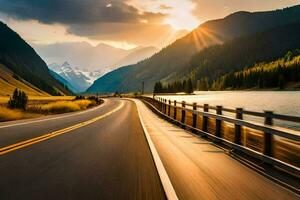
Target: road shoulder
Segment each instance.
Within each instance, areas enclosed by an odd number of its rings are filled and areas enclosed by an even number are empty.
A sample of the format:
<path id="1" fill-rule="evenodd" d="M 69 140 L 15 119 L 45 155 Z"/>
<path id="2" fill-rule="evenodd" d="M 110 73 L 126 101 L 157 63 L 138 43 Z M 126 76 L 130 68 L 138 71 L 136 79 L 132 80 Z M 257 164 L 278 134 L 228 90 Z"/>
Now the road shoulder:
<path id="1" fill-rule="evenodd" d="M 135 100 L 138 109 L 145 128 L 151 139 L 164 166 L 179 199 L 263 199 L 267 196 L 271 199 L 295 199 L 300 198 L 294 192 L 289 191 L 250 169 L 231 157 L 227 155 L 226 151 L 219 148 L 207 141 L 192 135 L 186 131 L 171 124 L 159 118 L 139 100 Z"/>

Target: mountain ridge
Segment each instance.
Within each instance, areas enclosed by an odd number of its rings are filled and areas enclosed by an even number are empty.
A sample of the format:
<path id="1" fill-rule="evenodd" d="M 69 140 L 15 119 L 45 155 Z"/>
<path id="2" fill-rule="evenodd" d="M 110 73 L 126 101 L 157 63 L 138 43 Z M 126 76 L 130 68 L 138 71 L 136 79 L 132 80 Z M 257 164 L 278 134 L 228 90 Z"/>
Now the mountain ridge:
<path id="1" fill-rule="evenodd" d="M 113 71 L 98 79 L 94 83 L 86 92 L 114 92 L 112 89 L 125 92 L 134 91 L 139 91 L 143 80 L 145 83 L 145 91 L 152 91 L 155 82 L 162 80 L 168 81 L 170 76 L 171 79 L 179 75 L 194 54 L 210 46 L 223 43 L 231 40 L 235 38 L 253 34 L 257 32 L 261 32 L 272 28 L 278 26 L 292 23 L 300 20 L 300 5 L 288 8 L 273 11 L 259 12 L 236 12 L 222 19 L 212 20 L 204 23 L 187 35 L 177 40 L 172 44 L 164 48 L 153 56 L 140 62 L 137 64 L 124 67 L 129 72 L 125 74 L 124 70 Z M 118 81 L 114 81 L 115 85 L 105 86 L 110 82 L 106 82 L 108 76 L 115 80 L 116 77 L 120 77 Z M 126 77 L 116 74 L 121 71 Z"/>
<path id="2" fill-rule="evenodd" d="M 18 76 L 38 88 L 50 94 L 55 95 L 70 94 L 72 93 L 65 88 L 55 79 L 51 75 L 46 64 L 30 45 L 23 40 L 16 32 L 11 29 L 4 23 L 0 22 L 0 62 Z"/>

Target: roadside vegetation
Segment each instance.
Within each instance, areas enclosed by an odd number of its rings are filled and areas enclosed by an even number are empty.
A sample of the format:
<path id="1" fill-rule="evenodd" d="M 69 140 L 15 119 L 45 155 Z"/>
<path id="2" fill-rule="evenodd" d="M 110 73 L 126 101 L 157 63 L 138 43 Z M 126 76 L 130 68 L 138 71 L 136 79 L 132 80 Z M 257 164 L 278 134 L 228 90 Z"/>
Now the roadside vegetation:
<path id="1" fill-rule="evenodd" d="M 57 114 L 69 112 L 73 112 L 77 111 L 84 110 L 93 106 L 97 105 L 96 102 L 89 100 L 76 100 L 72 101 L 62 101 L 52 102 L 47 104 L 35 105 L 29 108 L 28 110 L 33 113 L 52 114 Z"/>
<path id="2" fill-rule="evenodd" d="M 98 105 L 102 103 L 103 101 L 94 96 L 84 97 L 86 96 L 78 96 L 74 97 L 70 96 L 66 97 L 28 97 L 24 91 L 18 90 L 16 88 L 12 95 L 9 99 L 5 98 L 1 98 L 0 111 L 0 122 L 38 117 L 45 115 L 58 114 L 79 111 L 87 109 Z"/>
<path id="3" fill-rule="evenodd" d="M 28 113 L 22 110 L 14 109 L 10 109 L 6 107 L 0 106 L 0 122 L 16 120 L 23 119 L 34 118 L 42 116 L 41 114 L 33 113 Z"/>

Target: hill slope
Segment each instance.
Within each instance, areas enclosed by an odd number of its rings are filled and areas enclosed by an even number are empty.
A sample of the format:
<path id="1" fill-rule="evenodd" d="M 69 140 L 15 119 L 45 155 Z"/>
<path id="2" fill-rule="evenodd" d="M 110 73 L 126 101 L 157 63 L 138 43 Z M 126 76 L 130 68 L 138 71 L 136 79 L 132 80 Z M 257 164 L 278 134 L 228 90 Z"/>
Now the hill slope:
<path id="1" fill-rule="evenodd" d="M 63 87 L 60 83 L 51 76 L 47 66 L 43 60 L 39 56 L 19 35 L 12 30 L 6 25 L 0 22 L 0 63 L 4 65 L 8 68 L 15 74 L 36 87 L 48 93 L 53 95 L 62 94 L 70 94 L 70 92 Z"/>
<path id="2" fill-rule="evenodd" d="M 152 91 L 155 82 L 163 79 L 166 80 L 171 80 L 178 76 L 181 76 L 182 71 L 185 71 L 186 65 L 193 55 L 207 47 L 217 44 L 221 44 L 234 38 L 248 35 L 267 30 L 271 28 L 287 24 L 291 24 L 296 21 L 300 21 L 300 6 L 297 6 L 281 10 L 265 12 L 257 12 L 253 13 L 245 12 L 239 12 L 228 16 L 223 19 L 215 20 L 207 22 L 200 26 L 189 34 L 162 50 L 150 58 L 143 61 L 135 65 L 127 67 L 123 70 L 114 71 L 98 79 L 86 92 L 114 92 L 113 90 L 128 92 L 129 91 L 139 91 L 142 81 L 145 81 L 145 87 L 146 91 Z M 106 81 L 110 78 L 113 79 L 115 85 L 105 85 L 111 83 Z M 117 73 L 121 72 L 126 75 L 126 77 Z M 128 73 L 124 73 L 124 70 L 128 70 Z M 116 80 L 118 76 L 120 78 Z"/>
<path id="3" fill-rule="evenodd" d="M 271 29 L 267 31 L 240 38 L 235 39 L 222 45 L 213 46 L 204 50 L 193 56 L 190 62 L 186 65 L 185 70 L 180 73 L 188 75 L 189 77 L 189 72 L 194 72 L 195 79 L 207 78 L 211 81 L 226 73 L 234 71 L 241 70 L 246 67 L 252 66 L 256 63 L 264 62 L 268 62 L 279 58 L 290 50 L 294 50 L 300 48 L 300 22 L 293 24 L 287 25 Z"/>
<path id="4" fill-rule="evenodd" d="M 16 88 L 21 89 L 21 90 L 26 92 L 28 95 L 33 96 L 49 96 L 49 94 L 45 93 L 29 83 L 19 77 L 18 77 L 10 70 L 4 66 L 5 65 L 0 64 L 0 88 L 1 88 L 0 92 L 0 96 L 7 96 L 11 95 Z"/>

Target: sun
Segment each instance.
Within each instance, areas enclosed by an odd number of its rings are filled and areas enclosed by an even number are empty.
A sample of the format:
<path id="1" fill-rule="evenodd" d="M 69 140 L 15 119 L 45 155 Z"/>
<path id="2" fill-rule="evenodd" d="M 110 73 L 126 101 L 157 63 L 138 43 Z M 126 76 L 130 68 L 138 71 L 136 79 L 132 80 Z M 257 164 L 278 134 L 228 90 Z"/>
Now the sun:
<path id="1" fill-rule="evenodd" d="M 168 16 L 165 20 L 165 24 L 166 23 L 170 25 L 175 29 L 181 29 L 192 30 L 198 26 L 201 22 L 197 17 L 193 15 L 193 12 L 195 5 L 189 1 L 182 1 L 174 0 L 169 2 L 168 6 L 169 6 L 173 9 L 168 10 Z"/>
<path id="2" fill-rule="evenodd" d="M 179 30 L 183 29 L 191 31 L 192 30 L 196 28 L 199 24 L 199 22 L 192 17 L 187 16 L 188 20 L 186 21 L 182 18 L 167 18 L 165 21 L 165 23 L 171 25 L 173 29 Z"/>

